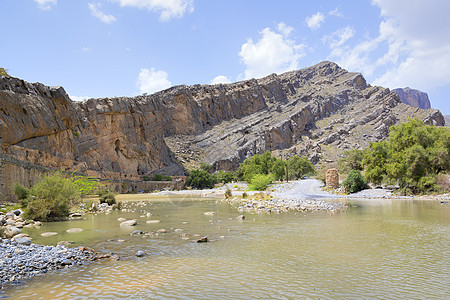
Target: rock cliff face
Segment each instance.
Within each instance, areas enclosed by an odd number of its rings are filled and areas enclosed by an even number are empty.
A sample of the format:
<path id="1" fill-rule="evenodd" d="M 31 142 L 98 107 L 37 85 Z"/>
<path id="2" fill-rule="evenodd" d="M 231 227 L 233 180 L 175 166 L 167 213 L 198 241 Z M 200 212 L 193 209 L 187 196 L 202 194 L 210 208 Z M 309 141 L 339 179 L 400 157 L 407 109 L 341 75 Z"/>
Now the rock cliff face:
<path id="1" fill-rule="evenodd" d="M 431 108 L 431 105 L 427 93 L 418 90 L 407 88 L 399 88 L 391 90 L 394 92 L 398 95 L 399 95 L 401 102 L 418 108 L 427 109 Z"/>
<path id="2" fill-rule="evenodd" d="M 185 169 L 205 161 L 213 164 L 216 169 L 233 169 L 240 162 L 251 155 L 269 150 L 281 156 L 307 155 L 316 162 L 322 157 L 332 161 L 345 149 L 366 147 L 369 142 L 386 138 L 389 126 L 405 120 L 409 117 L 417 117 L 431 124 L 444 125 L 443 117 L 438 110 L 422 110 L 401 103 L 398 96 L 387 89 L 368 85 L 361 74 L 348 72 L 331 62 L 323 62 L 312 67 L 279 75 L 274 74 L 261 79 L 244 81 L 231 84 L 178 86 L 147 96 L 92 99 L 82 102 L 72 102 L 62 87 L 47 87 L 39 83 L 31 84 L 17 78 L 0 77 L 0 142 L 2 152 L 39 164 L 69 170 L 79 169 L 90 170 L 100 177 L 138 176 L 157 172 L 181 175 Z"/>
<path id="3" fill-rule="evenodd" d="M 450 127 L 450 115 L 446 115 L 444 116 L 445 122 L 445 126 Z"/>

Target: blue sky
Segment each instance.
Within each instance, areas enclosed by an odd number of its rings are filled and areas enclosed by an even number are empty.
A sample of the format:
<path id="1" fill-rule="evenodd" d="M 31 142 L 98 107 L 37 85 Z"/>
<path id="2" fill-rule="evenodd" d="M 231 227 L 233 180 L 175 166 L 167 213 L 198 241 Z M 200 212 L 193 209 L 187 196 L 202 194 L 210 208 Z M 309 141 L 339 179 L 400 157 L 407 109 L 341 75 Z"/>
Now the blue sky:
<path id="1" fill-rule="evenodd" d="M 11 75 L 32 82 L 63 86 L 72 98 L 126 96 L 150 93 L 178 84 L 203 84 L 232 82 L 307 67 L 324 60 L 334 61 L 347 70 L 362 73 L 369 83 L 391 88 L 409 87 L 428 92 L 433 108 L 438 108 L 445 114 L 450 114 L 450 17 L 450 0 L 299 1 L 295 0 L 262 1 L 210 0 L 0 0 L 0 17 L 2 24 L 0 55 L 0 66 L 8 69 Z"/>

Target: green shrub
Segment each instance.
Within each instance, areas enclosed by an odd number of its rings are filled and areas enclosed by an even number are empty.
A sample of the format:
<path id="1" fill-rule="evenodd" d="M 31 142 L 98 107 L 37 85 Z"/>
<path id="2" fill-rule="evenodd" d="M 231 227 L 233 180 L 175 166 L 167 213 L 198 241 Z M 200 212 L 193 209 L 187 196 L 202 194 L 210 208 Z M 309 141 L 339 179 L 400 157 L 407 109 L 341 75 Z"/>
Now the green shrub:
<path id="1" fill-rule="evenodd" d="M 25 218 L 41 221 L 49 221 L 60 220 L 68 217 L 70 205 L 74 205 L 79 200 L 81 194 L 77 187 L 70 178 L 64 178 L 59 172 L 52 175 L 44 177 L 37 182 L 30 190 L 28 197 L 21 201 L 25 214 Z"/>
<path id="2" fill-rule="evenodd" d="M 16 183 L 14 186 L 14 192 L 18 199 L 19 200 L 23 200 L 27 198 L 29 194 L 29 189 L 20 184 Z"/>
<path id="3" fill-rule="evenodd" d="M 232 182 L 234 178 L 234 174 L 231 172 L 226 172 L 222 170 L 220 170 L 220 171 L 216 173 L 217 181 L 222 183 L 224 184 Z"/>
<path id="4" fill-rule="evenodd" d="M 245 191 L 242 195 L 242 198 L 247 198 L 248 195 Z"/>
<path id="5" fill-rule="evenodd" d="M 143 181 L 151 181 L 151 177 L 149 176 L 143 176 Z"/>
<path id="6" fill-rule="evenodd" d="M 100 203 L 105 203 L 109 205 L 113 205 L 117 203 L 116 202 L 115 193 L 111 192 L 107 192 L 107 193 L 101 195 L 99 199 L 100 199 Z"/>
<path id="7" fill-rule="evenodd" d="M 163 181 L 163 175 L 159 174 L 154 174 L 152 180 L 153 181 Z"/>
<path id="8" fill-rule="evenodd" d="M 163 181 L 172 181 L 172 177 L 168 175 L 164 175 L 163 177 Z"/>
<path id="9" fill-rule="evenodd" d="M 202 170 L 193 170 L 189 175 L 186 180 L 186 185 L 196 189 L 213 188 L 217 181 L 216 177 L 212 174 L 208 173 L 206 170 L 200 169 Z"/>
<path id="10" fill-rule="evenodd" d="M 271 182 L 272 182 L 273 178 L 272 174 L 255 174 L 252 178 L 248 189 L 252 191 L 262 191 L 266 189 Z"/>
<path id="11" fill-rule="evenodd" d="M 200 169 L 206 171 L 206 172 L 210 172 L 212 168 L 212 166 L 211 165 L 205 162 L 202 162 L 200 166 Z"/>
<path id="12" fill-rule="evenodd" d="M 231 198 L 232 196 L 232 192 L 228 187 L 227 190 L 226 190 L 224 195 L 225 195 L 226 198 Z"/>
<path id="13" fill-rule="evenodd" d="M 355 193 L 367 188 L 367 183 L 366 181 L 359 170 L 352 170 L 347 177 L 347 178 L 343 183 L 344 188 L 347 193 Z"/>

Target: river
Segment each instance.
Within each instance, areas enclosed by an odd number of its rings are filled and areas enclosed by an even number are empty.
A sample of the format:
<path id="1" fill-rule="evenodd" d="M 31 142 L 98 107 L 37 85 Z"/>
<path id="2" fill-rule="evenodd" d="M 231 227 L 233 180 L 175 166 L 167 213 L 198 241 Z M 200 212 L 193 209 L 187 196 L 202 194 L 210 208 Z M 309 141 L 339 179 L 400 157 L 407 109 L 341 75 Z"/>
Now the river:
<path id="1" fill-rule="evenodd" d="M 53 244 L 62 240 L 72 240 L 76 245 L 85 245 L 102 252 L 120 254 L 121 260 L 95 262 L 78 267 L 57 271 L 30 279 L 23 284 L 9 288 L 1 296 L 11 299 L 448 299 L 450 282 L 450 204 L 443 204 L 438 201 L 394 200 L 387 199 L 372 201 L 363 200 L 351 201 L 347 211 L 334 214 L 323 212 L 273 214 L 245 214 L 245 220 L 235 219 L 239 214 L 235 207 L 214 200 L 172 197 L 164 201 L 132 202 L 131 211 L 87 216 L 82 220 L 46 224 L 40 229 L 27 230 L 36 243 Z M 138 220 L 138 226 L 128 228 L 119 226 L 118 217 Z M 158 236 L 130 236 L 135 229 L 151 232 L 166 229 Z M 59 235 L 44 238 L 39 234 L 46 231 L 56 231 Z M 195 241 L 206 235 L 211 242 L 201 244 Z M 85 229 L 78 233 L 66 233 L 72 227 Z M 143 257 L 134 256 L 140 250 L 147 254 Z M 161 223 L 145 223 L 149 220 L 159 220 Z M 203 213 L 216 212 L 213 216 Z"/>

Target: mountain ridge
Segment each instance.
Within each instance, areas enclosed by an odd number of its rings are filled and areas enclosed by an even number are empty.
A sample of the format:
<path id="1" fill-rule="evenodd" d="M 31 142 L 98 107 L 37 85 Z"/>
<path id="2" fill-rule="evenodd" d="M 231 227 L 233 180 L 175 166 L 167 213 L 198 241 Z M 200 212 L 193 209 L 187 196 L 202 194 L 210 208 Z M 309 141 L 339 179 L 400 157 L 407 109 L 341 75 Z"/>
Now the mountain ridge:
<path id="1" fill-rule="evenodd" d="M 385 88 L 369 86 L 361 74 L 348 72 L 334 63 L 325 61 L 309 68 L 228 84 L 209 85 L 175 86 L 151 95 L 92 99 L 80 102 L 73 102 L 62 87 L 47 87 L 40 83 L 31 84 L 20 79 L 9 77 L 0 77 L 0 139 L 1 151 L 28 161 L 58 169 L 90 171 L 95 177 L 110 178 L 122 178 L 128 174 L 137 177 L 157 172 L 171 174 L 184 174 L 185 170 L 197 166 L 202 160 L 210 163 L 217 169 L 231 170 L 247 157 L 269 150 L 280 156 L 306 155 L 315 162 L 322 160 L 336 160 L 340 152 L 347 149 L 367 146 L 369 142 L 386 138 L 389 126 L 405 120 L 409 117 L 416 117 L 429 124 L 444 125 L 444 118 L 438 110 L 422 110 L 402 104 L 396 94 Z"/>

